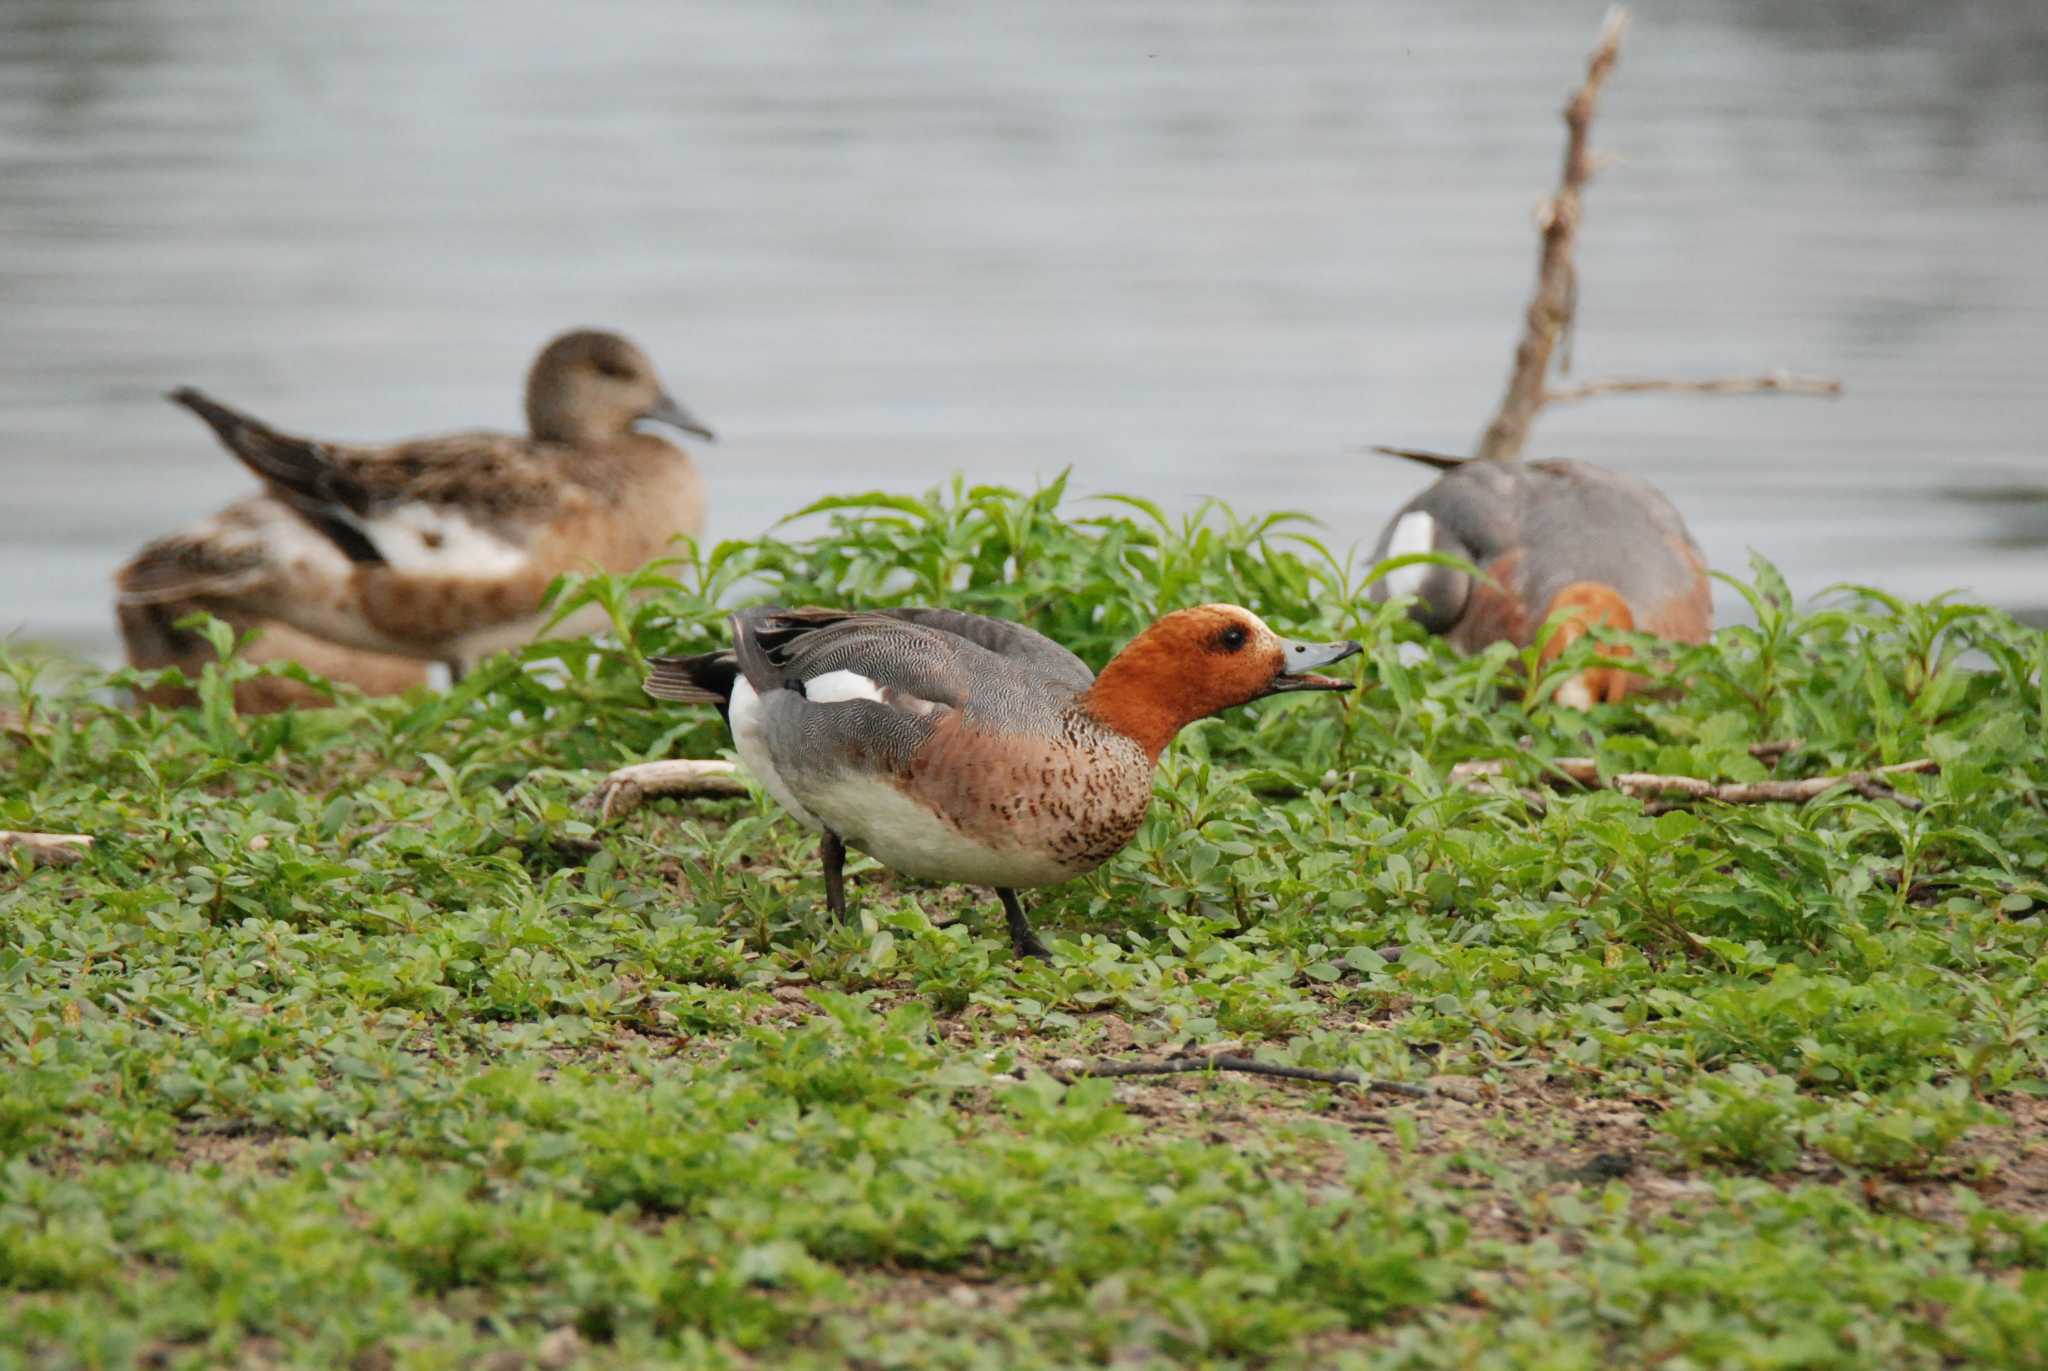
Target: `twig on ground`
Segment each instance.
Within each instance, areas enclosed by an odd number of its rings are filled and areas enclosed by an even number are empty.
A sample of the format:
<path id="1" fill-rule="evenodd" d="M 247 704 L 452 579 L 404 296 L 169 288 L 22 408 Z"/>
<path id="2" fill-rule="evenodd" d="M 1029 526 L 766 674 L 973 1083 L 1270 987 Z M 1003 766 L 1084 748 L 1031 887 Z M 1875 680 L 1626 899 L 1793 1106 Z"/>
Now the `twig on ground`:
<path id="1" fill-rule="evenodd" d="M 1846 785 L 1872 798 L 1894 798 L 1907 807 L 1917 807 L 1918 802 L 1895 795 L 1883 781 L 1886 776 L 1936 772 L 1940 766 L 1932 758 L 1916 760 L 1862 771 L 1789 780 L 1719 783 L 1689 777 L 1641 773 L 1623 773 L 1612 778 L 1615 789 L 1639 798 L 1660 800 L 1675 795 L 1687 800 L 1710 800 L 1731 804 L 1774 803 L 1805 803 L 1837 787 Z"/>
<path id="2" fill-rule="evenodd" d="M 70 864 L 81 860 L 94 841 L 90 835 L 17 831 L 0 831 L 0 858 L 10 857 L 17 852 L 25 853 L 31 864 L 49 866 Z"/>
<path id="3" fill-rule="evenodd" d="M 1083 1063 L 1069 1070 L 1054 1070 L 1048 1073 L 1065 1083 L 1077 1078 L 1106 1078 L 1167 1075 L 1213 1071 L 1225 1071 L 1330 1084 L 1349 1084 L 1412 1098 L 1430 1098 L 1436 1093 L 1427 1086 L 1368 1077 L 1356 1071 L 1314 1069 L 1267 1062 L 1229 1052 L 1204 1052 L 1197 1048 L 1186 1050 L 1164 1059 L 1117 1062 Z"/>
<path id="4" fill-rule="evenodd" d="M 578 805 L 584 812 L 594 814 L 601 824 L 631 812 L 648 798 L 665 795 L 705 798 L 733 798 L 749 793 L 736 765 L 722 760 L 665 760 L 625 766 L 612 772 Z"/>
<path id="5" fill-rule="evenodd" d="M 1658 392 L 1675 392 L 1724 395 L 1775 393 L 1817 396 L 1838 396 L 1844 391 L 1842 382 L 1835 378 L 1797 375 L 1780 370 L 1754 377 L 1724 377 L 1699 380 L 1668 378 L 1607 378 L 1546 390 L 1541 398 L 1544 405 L 1574 402 L 1601 395 Z"/>
<path id="6" fill-rule="evenodd" d="M 1716 782 L 1693 777 L 1643 772 L 1620 773 L 1608 779 L 1600 775 L 1594 758 L 1569 757 L 1544 760 L 1542 764 L 1551 776 L 1591 788 L 1611 788 L 1644 801 L 1654 813 L 1701 800 L 1730 804 L 1805 803 L 1840 786 L 1847 786 L 1872 799 L 1889 799 L 1908 809 L 1918 809 L 1921 802 L 1892 790 L 1885 777 L 1938 772 L 1939 763 L 1925 758 L 1866 770 L 1796 779 L 1776 779 L 1754 782 Z M 1506 773 L 1508 759 L 1495 758 L 1462 762 L 1453 766 L 1447 779 L 1453 784 L 1472 789 L 1486 789 L 1485 781 Z M 1799 745 L 1798 740 L 1757 745 L 1750 750 L 1757 757 L 1781 757 Z"/>
<path id="7" fill-rule="evenodd" d="M 1628 24 L 1627 10 L 1617 7 L 1609 11 L 1588 61 L 1585 80 L 1567 102 L 1564 112 L 1568 138 L 1559 188 L 1537 212 L 1542 241 L 1537 287 L 1529 305 L 1510 380 L 1498 412 L 1482 436 L 1474 455 L 1487 460 L 1513 460 L 1525 445 L 1531 421 L 1544 402 L 1545 381 L 1556 346 L 1569 331 L 1575 311 L 1577 289 L 1573 250 L 1581 216 L 1581 191 L 1595 170 L 1588 146 L 1589 129 L 1602 85 L 1618 60 L 1619 46 Z"/>

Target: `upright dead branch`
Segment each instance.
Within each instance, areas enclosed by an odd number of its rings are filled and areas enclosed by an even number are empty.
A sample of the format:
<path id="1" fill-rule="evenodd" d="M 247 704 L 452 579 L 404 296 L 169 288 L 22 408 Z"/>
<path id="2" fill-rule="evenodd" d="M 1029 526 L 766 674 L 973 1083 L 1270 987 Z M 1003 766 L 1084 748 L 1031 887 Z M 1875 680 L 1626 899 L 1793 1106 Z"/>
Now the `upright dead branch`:
<path id="1" fill-rule="evenodd" d="M 1557 344 L 1570 328 L 1576 305 L 1576 279 L 1573 251 L 1581 215 L 1581 191 L 1594 170 L 1588 143 L 1589 129 L 1602 85 L 1618 60 L 1619 45 L 1629 23 L 1626 9 L 1610 9 L 1588 61 L 1585 81 L 1573 94 L 1563 110 L 1568 134 L 1560 187 L 1537 213 L 1543 242 L 1536 290 L 1529 305 L 1508 388 L 1497 415 L 1484 433 L 1474 455 L 1485 460 L 1514 460 L 1525 445 L 1531 421 L 1544 402 L 1545 379 Z"/>
<path id="2" fill-rule="evenodd" d="M 1474 454 L 1477 459 L 1515 460 L 1525 447 L 1533 419 L 1546 405 L 1580 400 L 1603 394 L 1662 392 L 1709 394 L 1760 394 L 1839 395 L 1842 382 L 1831 378 L 1799 376 L 1780 371 L 1760 375 L 1690 380 L 1658 377 L 1614 378 L 1552 389 L 1545 385 L 1558 344 L 1569 337 L 1575 318 L 1578 291 L 1574 254 L 1582 213 L 1582 191 L 1599 166 L 1589 147 L 1589 131 L 1602 86 L 1617 62 L 1620 43 L 1629 22 L 1625 8 L 1610 9 L 1588 61 L 1585 80 L 1573 93 L 1563 110 L 1568 136 L 1560 186 L 1538 210 L 1541 250 L 1536 289 L 1528 307 L 1508 387 L 1498 412 L 1481 437 Z"/>

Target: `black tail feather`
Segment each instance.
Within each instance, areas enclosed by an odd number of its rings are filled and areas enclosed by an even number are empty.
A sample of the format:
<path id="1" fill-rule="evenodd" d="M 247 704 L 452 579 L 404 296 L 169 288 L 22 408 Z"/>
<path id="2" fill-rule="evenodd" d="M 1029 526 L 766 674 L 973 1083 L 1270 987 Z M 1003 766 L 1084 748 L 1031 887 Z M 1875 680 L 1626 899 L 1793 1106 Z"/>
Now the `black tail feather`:
<path id="1" fill-rule="evenodd" d="M 1423 450 L 1376 445 L 1368 450 L 1379 454 L 1397 457 L 1416 462 L 1441 470 L 1446 470 L 1461 466 L 1473 459 Z"/>
<path id="2" fill-rule="evenodd" d="M 650 670 L 642 688 L 652 697 L 674 703 L 715 704 L 723 711 L 728 706 L 738 671 L 737 658 L 731 650 L 685 657 L 658 657 L 649 660 Z"/>
<path id="3" fill-rule="evenodd" d="M 328 447 L 319 442 L 279 432 L 251 416 L 212 399 L 194 387 L 181 387 L 168 393 L 169 399 L 194 413 L 210 426 L 224 446 L 260 477 L 303 501 L 343 505 L 359 514 L 365 512 L 359 492 L 336 470 Z"/>

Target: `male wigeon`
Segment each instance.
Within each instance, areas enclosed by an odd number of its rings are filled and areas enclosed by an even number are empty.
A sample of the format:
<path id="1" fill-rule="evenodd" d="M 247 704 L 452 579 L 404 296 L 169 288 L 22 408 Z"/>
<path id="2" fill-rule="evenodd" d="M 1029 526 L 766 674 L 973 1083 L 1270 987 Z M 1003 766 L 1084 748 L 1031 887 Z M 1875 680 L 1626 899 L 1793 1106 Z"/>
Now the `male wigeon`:
<path id="1" fill-rule="evenodd" d="M 646 354 L 617 333 L 578 329 L 552 340 L 533 363 L 526 384 L 527 436 L 467 431 L 371 447 L 328 443 L 281 433 L 188 387 L 170 396 L 208 422 L 225 446 L 264 481 L 275 507 L 295 517 L 264 521 L 260 575 L 212 580 L 207 599 L 242 614 L 279 621 L 346 647 L 447 663 L 456 676 L 482 657 L 529 640 L 546 622 L 539 609 L 544 590 L 558 574 L 582 568 L 628 571 L 665 552 L 676 533 L 700 534 L 705 510 L 702 478 L 682 449 L 633 427 L 641 420 L 660 421 L 708 439 L 712 433 L 666 392 Z M 154 576 L 147 585 L 121 584 L 121 605 L 186 597 L 173 577 Z M 244 547 L 194 554 L 197 564 L 251 559 Z M 569 634 L 602 625 L 595 608 L 561 630 Z"/>
<path id="2" fill-rule="evenodd" d="M 1225 709 L 1286 691 L 1352 690 L 1353 683 L 1313 673 L 1361 650 L 1355 641 L 1311 645 L 1280 638 L 1252 611 L 1213 603 L 1167 614 L 1126 646 L 1097 676 L 1073 653 L 1020 625 L 949 610 L 749 609 L 732 616 L 732 650 L 654 661 L 645 689 L 659 699 L 720 705 L 740 758 L 776 802 L 821 835 L 828 909 L 844 918 L 843 860 L 849 845 L 914 878 L 993 886 L 1002 902 L 1017 955 L 1048 956 L 1017 900 L 1016 890 L 1066 881 L 1099 866 L 1133 838 L 1151 801 L 1153 765 L 1182 727 Z"/>
<path id="3" fill-rule="evenodd" d="M 1452 554 L 1479 567 L 1480 579 L 1448 566 L 1423 562 L 1394 570 L 1373 585 L 1371 595 L 1381 602 L 1401 593 L 1417 597 L 1411 617 L 1467 653 L 1502 639 L 1526 647 L 1553 618 L 1560 620 L 1542 655 L 1547 662 L 1594 626 L 1633 630 L 1684 643 L 1703 643 L 1712 631 L 1712 602 L 1705 558 L 1672 503 L 1643 479 L 1571 459 L 1516 462 L 1465 460 L 1403 450 L 1378 450 L 1441 468 L 1441 477 L 1399 511 L 1379 537 L 1374 560 L 1428 551 Z M 1641 676 L 1616 668 L 1592 668 L 1563 684 L 1554 695 L 1559 703 L 1584 710 L 1599 701 L 1613 702 L 1644 683 Z"/>

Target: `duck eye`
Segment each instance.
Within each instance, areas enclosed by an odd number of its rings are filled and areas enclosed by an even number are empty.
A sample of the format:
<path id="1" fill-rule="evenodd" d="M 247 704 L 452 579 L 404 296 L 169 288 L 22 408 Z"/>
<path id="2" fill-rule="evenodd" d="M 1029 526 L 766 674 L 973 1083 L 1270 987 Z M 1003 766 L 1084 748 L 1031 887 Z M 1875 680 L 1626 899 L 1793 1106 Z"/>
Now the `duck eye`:
<path id="1" fill-rule="evenodd" d="M 594 362 L 596 370 L 601 374 L 612 379 L 625 380 L 632 379 L 634 373 L 630 367 L 616 359 L 602 358 Z"/>
<path id="2" fill-rule="evenodd" d="M 1221 632 L 1216 640 L 1219 647 L 1226 652 L 1234 652 L 1240 650 L 1245 645 L 1248 636 L 1246 631 L 1242 626 L 1232 625 Z"/>

